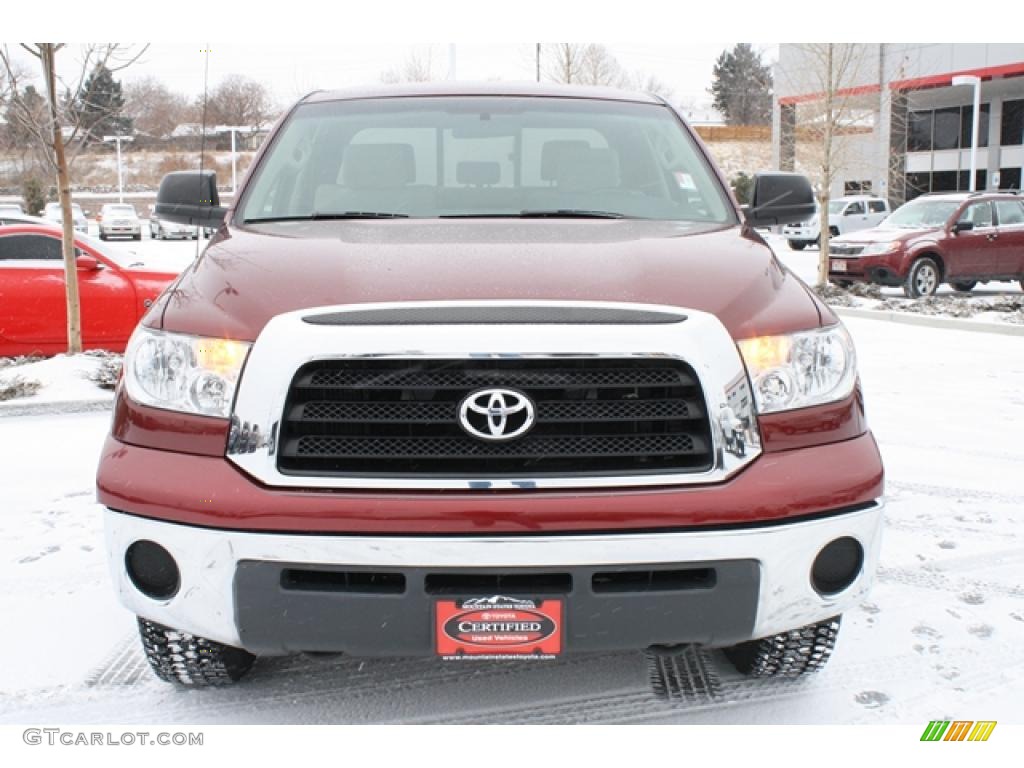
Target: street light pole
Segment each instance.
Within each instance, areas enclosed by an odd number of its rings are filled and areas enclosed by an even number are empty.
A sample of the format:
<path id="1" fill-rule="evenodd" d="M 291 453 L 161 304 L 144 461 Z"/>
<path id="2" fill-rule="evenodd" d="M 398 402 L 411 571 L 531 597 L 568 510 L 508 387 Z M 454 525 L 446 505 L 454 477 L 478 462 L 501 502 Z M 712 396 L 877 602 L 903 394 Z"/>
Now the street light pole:
<path id="1" fill-rule="evenodd" d="M 972 137 L 970 159 L 969 192 L 976 192 L 977 158 L 977 153 L 979 142 L 981 77 L 972 75 L 960 75 L 952 78 L 952 85 L 956 86 L 965 85 L 973 85 Z"/>
<path id="2" fill-rule="evenodd" d="M 119 193 L 118 202 L 123 204 L 123 175 L 121 151 L 121 142 L 132 142 L 134 137 L 125 135 L 116 135 L 114 136 L 104 136 L 102 140 L 105 143 L 115 142 L 116 146 L 118 181 L 118 189 Z"/>

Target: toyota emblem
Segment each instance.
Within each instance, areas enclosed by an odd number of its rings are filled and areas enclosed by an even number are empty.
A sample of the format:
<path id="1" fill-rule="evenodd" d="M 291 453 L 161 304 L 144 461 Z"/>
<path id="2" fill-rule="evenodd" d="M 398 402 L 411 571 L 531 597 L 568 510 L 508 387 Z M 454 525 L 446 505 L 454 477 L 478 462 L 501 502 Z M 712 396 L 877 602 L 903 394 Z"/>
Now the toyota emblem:
<path id="1" fill-rule="evenodd" d="M 535 407 L 529 397 L 523 393 L 508 389 L 489 388 L 476 391 L 464 399 L 459 408 L 459 419 L 461 427 L 471 436 L 490 441 L 499 441 L 513 439 L 526 433 L 535 423 Z"/>

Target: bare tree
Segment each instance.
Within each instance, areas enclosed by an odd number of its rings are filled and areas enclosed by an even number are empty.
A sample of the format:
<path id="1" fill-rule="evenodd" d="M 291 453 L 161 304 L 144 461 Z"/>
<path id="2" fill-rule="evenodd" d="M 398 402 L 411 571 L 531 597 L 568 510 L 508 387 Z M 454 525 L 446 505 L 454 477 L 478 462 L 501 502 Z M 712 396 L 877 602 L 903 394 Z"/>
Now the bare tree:
<path id="1" fill-rule="evenodd" d="M 133 120 L 135 130 L 142 134 L 158 138 L 163 137 L 171 133 L 177 125 L 188 120 L 190 109 L 188 100 L 184 95 L 172 91 L 164 84 L 155 78 L 150 76 L 126 85 L 124 89 L 124 113 Z"/>
<path id="2" fill-rule="evenodd" d="M 661 97 L 667 101 L 673 101 L 675 97 L 674 90 L 665 83 L 655 76 L 638 70 L 630 75 L 625 75 L 619 85 L 625 88 L 654 94 Z"/>
<path id="3" fill-rule="evenodd" d="M 45 86 L 46 108 L 44 120 L 25 96 L 27 90 L 20 87 L 26 73 L 12 58 L 7 46 L 0 47 L 0 56 L 6 89 L 7 115 L 29 139 L 42 149 L 41 154 L 49 172 L 55 174 L 62 213 L 62 247 L 65 277 L 69 355 L 82 352 L 79 296 L 75 256 L 70 174 L 71 163 L 88 141 L 94 138 L 93 131 L 99 125 L 93 112 L 86 121 L 82 112 L 74 108 L 74 104 L 92 103 L 92 96 L 85 84 L 94 80 L 88 76 L 102 66 L 112 73 L 130 66 L 145 52 L 146 46 L 135 53 L 115 43 L 84 46 L 80 57 L 77 81 L 69 84 L 57 77 L 56 55 L 66 47 L 63 43 L 33 43 L 20 46 L 39 61 Z M 76 99 L 59 97 L 61 89 Z"/>
<path id="4" fill-rule="evenodd" d="M 237 74 L 233 74 L 224 79 L 206 99 L 207 121 L 211 123 L 256 128 L 268 121 L 276 111 L 267 88 L 260 82 Z"/>
<path id="5" fill-rule="evenodd" d="M 422 49 L 414 49 L 408 54 L 400 67 L 390 69 L 381 74 L 381 80 L 386 83 L 425 82 L 441 79 L 434 71 L 435 64 L 433 46 Z"/>
<path id="6" fill-rule="evenodd" d="M 628 84 L 628 77 L 617 60 L 605 46 L 597 43 L 557 43 L 544 46 L 543 55 L 547 62 L 546 71 L 547 78 L 556 82 L 620 87 Z"/>
<path id="7" fill-rule="evenodd" d="M 806 139 L 811 146 L 811 162 L 818 187 L 820 233 L 818 281 L 822 285 L 828 280 L 830 231 L 829 208 L 832 187 L 849 161 L 848 137 L 857 133 L 853 129 L 865 113 L 864 95 L 851 86 L 859 85 L 869 70 L 870 59 L 866 45 L 852 43 L 818 43 L 794 45 L 801 58 L 797 76 L 790 73 L 790 79 L 801 78 L 796 92 L 812 94 L 812 98 L 799 106 L 802 113 L 797 119 L 797 142 Z"/>

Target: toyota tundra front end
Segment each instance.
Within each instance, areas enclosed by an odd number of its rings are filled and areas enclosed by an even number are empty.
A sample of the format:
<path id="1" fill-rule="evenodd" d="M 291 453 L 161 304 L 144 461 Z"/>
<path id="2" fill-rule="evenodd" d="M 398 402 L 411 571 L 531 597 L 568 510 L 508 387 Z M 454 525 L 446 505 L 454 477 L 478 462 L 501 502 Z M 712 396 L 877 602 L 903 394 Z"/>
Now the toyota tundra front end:
<path id="1" fill-rule="evenodd" d="M 259 656 L 321 650 L 361 656 L 434 655 L 453 662 L 500 658 L 542 662 L 579 651 L 655 648 L 667 654 L 691 644 L 718 647 L 746 674 L 794 676 L 822 667 L 832 651 L 842 612 L 866 596 L 878 557 L 884 471 L 866 423 L 853 343 L 836 316 L 778 261 L 752 225 L 802 220 L 814 211 L 807 180 L 782 173 L 759 176 L 751 208 L 741 212 L 702 145 L 672 108 L 657 97 L 609 90 L 536 86 L 438 84 L 308 95 L 283 118 L 257 158 L 232 209 L 219 209 L 211 174 L 173 173 L 163 183 L 156 211 L 166 219 L 221 228 L 205 252 L 154 305 L 131 340 L 98 475 L 112 573 L 121 601 L 137 615 L 147 657 L 160 678 L 191 686 L 236 681 Z"/>

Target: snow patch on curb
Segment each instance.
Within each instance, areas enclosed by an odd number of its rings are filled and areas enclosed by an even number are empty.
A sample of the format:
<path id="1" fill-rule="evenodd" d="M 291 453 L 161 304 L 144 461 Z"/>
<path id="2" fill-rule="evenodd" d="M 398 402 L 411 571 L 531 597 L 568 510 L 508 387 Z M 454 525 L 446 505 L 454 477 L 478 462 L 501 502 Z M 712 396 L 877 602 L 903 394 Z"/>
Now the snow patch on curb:
<path id="1" fill-rule="evenodd" d="M 92 378 L 101 377 L 116 357 L 105 353 L 86 353 L 72 356 L 64 354 L 49 358 L 0 367 L 0 385 L 19 377 L 26 381 L 38 381 L 41 386 L 34 394 L 0 402 L 0 415 L 22 415 L 28 412 L 46 412 L 52 410 L 93 410 L 99 408 L 108 408 L 113 399 L 113 390 L 101 388 Z"/>

